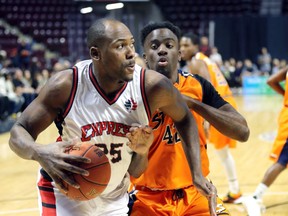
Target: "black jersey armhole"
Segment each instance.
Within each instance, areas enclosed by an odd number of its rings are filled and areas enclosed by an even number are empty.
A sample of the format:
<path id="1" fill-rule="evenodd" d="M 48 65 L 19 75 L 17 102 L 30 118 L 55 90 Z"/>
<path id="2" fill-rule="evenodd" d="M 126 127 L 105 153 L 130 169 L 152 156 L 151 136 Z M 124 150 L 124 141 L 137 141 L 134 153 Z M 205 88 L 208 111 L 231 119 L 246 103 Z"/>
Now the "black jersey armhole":
<path id="1" fill-rule="evenodd" d="M 69 98 L 66 104 L 65 108 L 63 112 L 63 116 L 62 114 L 63 120 L 66 117 L 70 110 L 73 104 L 77 90 L 78 84 L 78 69 L 76 66 L 72 68 L 73 71 L 72 86 Z"/>
<path id="2" fill-rule="evenodd" d="M 150 108 L 147 97 L 145 89 L 145 78 L 146 70 L 143 68 L 142 67 L 140 78 L 140 83 L 141 93 L 144 105 L 146 112 L 147 115 L 149 120 L 151 119 L 151 113 Z"/>

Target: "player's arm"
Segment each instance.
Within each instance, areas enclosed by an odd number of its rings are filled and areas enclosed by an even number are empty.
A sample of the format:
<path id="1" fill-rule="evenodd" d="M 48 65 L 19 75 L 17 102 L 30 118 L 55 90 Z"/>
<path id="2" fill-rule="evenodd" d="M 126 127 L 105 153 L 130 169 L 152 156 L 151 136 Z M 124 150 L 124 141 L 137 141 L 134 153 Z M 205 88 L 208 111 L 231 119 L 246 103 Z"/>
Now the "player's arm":
<path id="1" fill-rule="evenodd" d="M 201 169 L 200 148 L 198 131 L 196 122 L 185 102 L 182 98 L 180 92 L 172 85 L 171 81 L 159 73 L 152 71 L 148 70 L 146 74 L 145 83 L 145 88 L 150 108 L 151 113 L 158 109 L 159 109 L 172 118 L 177 129 L 181 137 L 182 145 L 188 161 L 193 179 L 194 184 L 200 192 L 208 198 L 215 195 L 216 190 L 214 186 L 203 177 Z"/>
<path id="2" fill-rule="evenodd" d="M 67 142 L 54 143 L 47 145 L 42 145 L 36 142 L 38 135 L 48 127 L 53 122 L 57 115 L 65 106 L 68 100 L 72 86 L 72 70 L 59 72 L 49 80 L 40 92 L 38 96 L 24 111 L 11 130 L 9 144 L 11 149 L 19 156 L 24 159 L 37 161 L 56 183 L 65 190 L 64 186 L 62 183 L 61 179 L 65 180 L 70 185 L 78 186 L 75 181 L 68 176 L 64 171 L 68 171 L 87 175 L 86 171 L 81 169 L 66 162 L 67 160 L 78 162 L 87 162 L 85 158 L 72 156 L 64 153 L 66 147 L 73 145 L 73 141 Z"/>
<path id="3" fill-rule="evenodd" d="M 218 131 L 231 138 L 239 141 L 244 142 L 248 140 L 250 132 L 246 121 L 244 117 L 227 102 L 222 98 L 211 84 L 211 83 L 204 79 L 200 77 L 195 76 L 200 82 L 202 86 L 203 94 L 203 98 L 202 102 L 199 101 L 187 96 L 183 95 L 184 98 L 189 108 L 191 108 L 205 119 L 218 130 Z"/>
<path id="4" fill-rule="evenodd" d="M 250 132 L 246 121 L 243 116 L 239 113 L 228 103 L 224 105 L 217 109 L 198 101 L 185 96 L 186 102 L 187 100 L 190 107 L 205 119 L 220 132 L 225 135 L 233 139 L 237 140 L 241 142 L 245 142 L 248 140 Z"/>
<path id="5" fill-rule="evenodd" d="M 132 160 L 128 169 L 129 174 L 135 178 L 139 178 L 144 172 L 148 165 L 148 157 L 149 149 L 153 142 L 154 136 L 153 137 L 153 132 L 151 127 L 147 126 L 139 125 L 141 126 L 134 126 L 130 128 L 130 132 L 126 134 L 126 136 L 129 140 L 128 144 L 127 144 L 131 149 L 133 151 Z"/>
<path id="6" fill-rule="evenodd" d="M 209 72 L 207 66 L 203 60 L 195 59 L 194 58 L 191 62 L 190 67 L 190 72 L 193 74 L 197 74 L 204 78 L 210 82 L 211 80 Z"/>
<path id="7" fill-rule="evenodd" d="M 280 84 L 280 82 L 286 79 L 286 75 L 288 70 L 288 66 L 285 67 L 278 72 L 272 75 L 268 78 L 267 83 L 273 90 L 282 95 L 286 94 L 284 89 Z"/>

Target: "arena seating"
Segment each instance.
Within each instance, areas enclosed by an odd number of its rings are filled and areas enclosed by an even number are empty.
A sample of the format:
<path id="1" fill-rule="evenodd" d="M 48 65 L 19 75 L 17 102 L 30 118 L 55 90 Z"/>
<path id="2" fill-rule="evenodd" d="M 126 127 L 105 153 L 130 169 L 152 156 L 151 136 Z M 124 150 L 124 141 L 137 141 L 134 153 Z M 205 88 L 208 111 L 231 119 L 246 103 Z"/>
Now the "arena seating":
<path id="1" fill-rule="evenodd" d="M 201 0 L 192 0 L 188 1 L 182 0 L 168 0 L 164 1 L 160 0 L 155 0 L 155 3 L 161 7 L 165 19 L 166 19 L 172 22 L 181 28 L 183 32 L 194 31 L 203 35 L 208 35 L 208 24 L 211 19 L 215 16 L 239 16 L 249 14 L 258 14 L 260 6 L 260 0 Z"/>
<path id="2" fill-rule="evenodd" d="M 4 27 L 0 26 L 0 49 L 2 49 L 9 53 L 13 52 L 14 47 L 15 49 L 15 44 L 17 44 L 17 42 L 18 36 L 17 36 L 12 32 L 10 30 L 6 30 Z"/>
<path id="3" fill-rule="evenodd" d="M 50 51 L 58 52 L 62 56 L 69 56 L 69 43 L 68 34 L 82 38 L 83 38 L 83 30 L 82 26 L 77 25 L 77 21 L 83 19 L 79 11 L 77 4 L 70 0 L 49 0 L 45 1 L 31 0 L 1 0 L 0 9 L 0 17 L 12 26 L 17 27 L 24 34 L 31 36 L 35 42 L 43 43 Z M 1 39 L 3 35 L 0 31 Z M 15 39 L 13 39 L 13 44 Z"/>
<path id="4" fill-rule="evenodd" d="M 21 32 L 30 36 L 37 42 L 43 43 L 50 51 L 58 52 L 62 56 L 80 57 L 86 53 L 85 35 L 85 31 L 95 17 L 104 15 L 100 14 L 86 15 L 80 14 L 80 2 L 71 0 L 44 0 L 0 0 L 0 17 L 13 26 L 17 26 Z M 261 6 L 261 0 L 188 0 L 150 0 L 160 7 L 165 19 L 169 20 L 181 28 L 183 32 L 194 31 L 201 35 L 208 35 L 208 29 L 209 21 L 216 16 L 237 16 L 258 14 Z M 11 33 L 5 32 L 5 29 L 0 28 L 0 45 L 3 48 L 11 49 L 11 44 L 15 44 L 16 37 Z M 282 6 L 283 14 L 288 14 L 288 0 L 283 0 Z M 99 3 L 94 3 L 95 7 L 99 7 Z"/>

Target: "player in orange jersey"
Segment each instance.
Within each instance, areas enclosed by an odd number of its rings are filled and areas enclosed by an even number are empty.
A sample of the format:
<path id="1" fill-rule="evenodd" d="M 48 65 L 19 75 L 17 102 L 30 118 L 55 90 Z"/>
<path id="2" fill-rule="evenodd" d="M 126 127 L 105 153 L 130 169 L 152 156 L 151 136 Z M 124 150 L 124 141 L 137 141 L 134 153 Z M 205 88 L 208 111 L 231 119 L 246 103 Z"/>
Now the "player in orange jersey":
<path id="1" fill-rule="evenodd" d="M 224 99 L 228 102 L 236 109 L 236 103 L 234 99 L 231 91 L 226 80 L 216 63 L 212 62 L 209 58 L 199 51 L 199 37 L 192 33 L 187 33 L 181 38 L 180 43 L 182 60 L 186 60 L 186 67 L 191 74 L 196 74 L 200 75 L 210 81 L 214 87 Z M 241 195 L 238 179 L 237 177 L 235 163 L 232 155 L 229 150 L 229 148 L 236 148 L 236 140 L 230 138 L 217 131 L 215 127 L 209 126 L 208 138 L 209 142 L 213 144 L 220 159 L 225 169 L 228 181 L 229 187 L 229 191 L 223 199 L 224 203 L 238 203 L 238 199 Z"/>
<path id="2" fill-rule="evenodd" d="M 181 145 L 180 135 L 177 132 L 171 119 L 163 113 L 158 111 L 153 114 L 149 124 L 153 128 L 154 136 L 154 141 L 148 153 L 149 164 L 143 175 L 136 179 L 130 178 L 136 189 L 132 196 L 135 201 L 133 205 L 131 215 L 135 216 L 148 215 L 210 215 L 208 202 L 202 195 L 198 193 L 193 184 L 191 176 L 188 171 L 188 165 L 185 157 L 185 153 Z M 203 127 L 203 117 L 207 118 L 211 123 L 224 133 L 236 139 L 243 141 L 247 140 L 249 132 L 245 119 L 228 103 L 222 99 L 209 82 L 197 75 L 194 76 L 187 72 L 177 71 L 177 64 L 180 59 L 179 42 L 180 36 L 180 32 L 179 28 L 168 22 L 152 23 L 145 26 L 141 33 L 144 52 L 143 56 L 149 69 L 153 69 L 168 77 L 174 84 L 174 85 L 184 96 L 189 107 L 196 111 L 193 113 L 198 125 L 201 147 L 202 172 L 205 177 L 209 174 L 209 162 L 206 150 L 206 140 Z M 218 204 L 217 215 L 227 215 L 229 214 L 222 204 Z"/>
<path id="3" fill-rule="evenodd" d="M 266 208 L 262 203 L 262 198 L 264 194 L 267 190 L 274 182 L 281 172 L 285 170 L 288 164 L 288 137 L 287 133 L 288 129 L 288 91 L 286 91 L 288 88 L 288 66 L 286 66 L 277 73 L 270 76 L 267 81 L 267 84 L 278 93 L 284 96 L 284 105 L 280 113 L 278 120 L 279 120 L 278 125 L 278 131 L 277 136 L 274 142 L 270 157 L 275 163 L 270 166 L 267 170 L 261 182 L 257 187 L 253 195 L 253 199 L 249 199 L 244 203 L 250 216 L 255 214 L 253 213 L 258 210 L 258 212 Z M 286 80 L 285 91 L 280 84 L 280 82 Z M 257 207 L 248 202 L 254 202 L 256 201 Z"/>

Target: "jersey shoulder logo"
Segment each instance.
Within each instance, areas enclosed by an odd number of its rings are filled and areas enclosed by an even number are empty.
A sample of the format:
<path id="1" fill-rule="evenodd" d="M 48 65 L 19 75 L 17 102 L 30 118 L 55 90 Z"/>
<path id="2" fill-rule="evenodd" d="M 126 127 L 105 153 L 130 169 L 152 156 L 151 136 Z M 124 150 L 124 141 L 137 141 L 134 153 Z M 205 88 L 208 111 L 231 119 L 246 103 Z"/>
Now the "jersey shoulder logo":
<path id="1" fill-rule="evenodd" d="M 127 111 L 131 112 L 132 110 L 136 110 L 138 105 L 137 106 L 137 102 L 135 102 L 132 98 L 130 99 L 129 99 L 125 101 L 124 105 L 127 110 Z"/>

